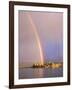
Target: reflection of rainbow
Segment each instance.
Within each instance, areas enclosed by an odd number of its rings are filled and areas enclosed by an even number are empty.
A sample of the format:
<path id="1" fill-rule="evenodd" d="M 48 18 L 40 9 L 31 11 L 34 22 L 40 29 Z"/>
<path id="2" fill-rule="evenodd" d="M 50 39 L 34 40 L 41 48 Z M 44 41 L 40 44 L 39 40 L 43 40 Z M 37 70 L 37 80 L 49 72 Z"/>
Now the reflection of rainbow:
<path id="1" fill-rule="evenodd" d="M 34 23 L 30 14 L 27 14 L 28 17 L 33 29 L 33 31 L 35 34 L 36 39 L 38 44 L 40 55 L 41 60 L 41 64 L 45 63 L 43 61 L 43 54 L 41 45 L 39 37 L 37 31 L 36 27 Z"/>

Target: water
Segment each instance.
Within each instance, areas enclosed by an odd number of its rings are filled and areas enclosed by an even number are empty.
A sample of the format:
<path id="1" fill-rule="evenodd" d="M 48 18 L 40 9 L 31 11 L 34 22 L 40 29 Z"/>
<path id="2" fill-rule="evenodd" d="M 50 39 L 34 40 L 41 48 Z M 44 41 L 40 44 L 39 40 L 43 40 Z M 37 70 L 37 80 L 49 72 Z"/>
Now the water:
<path id="1" fill-rule="evenodd" d="M 36 78 L 43 78 L 56 77 L 62 77 L 63 75 L 63 68 L 62 67 L 60 68 L 53 68 L 55 69 L 49 68 L 20 68 L 19 71 L 19 79 L 23 79 Z"/>

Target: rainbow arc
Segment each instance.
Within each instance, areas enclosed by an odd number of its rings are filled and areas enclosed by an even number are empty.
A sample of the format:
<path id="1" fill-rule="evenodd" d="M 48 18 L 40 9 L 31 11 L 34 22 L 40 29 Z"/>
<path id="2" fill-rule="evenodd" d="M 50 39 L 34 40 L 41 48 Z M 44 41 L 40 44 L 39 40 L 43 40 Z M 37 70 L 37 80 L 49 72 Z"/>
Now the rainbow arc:
<path id="1" fill-rule="evenodd" d="M 32 19 L 31 15 L 27 13 L 28 18 L 30 23 L 31 24 L 33 29 L 32 29 L 35 35 L 36 39 L 39 49 L 39 50 L 41 61 L 40 60 L 41 64 L 44 64 L 44 61 L 42 48 L 39 36 L 37 32 L 37 29 Z"/>

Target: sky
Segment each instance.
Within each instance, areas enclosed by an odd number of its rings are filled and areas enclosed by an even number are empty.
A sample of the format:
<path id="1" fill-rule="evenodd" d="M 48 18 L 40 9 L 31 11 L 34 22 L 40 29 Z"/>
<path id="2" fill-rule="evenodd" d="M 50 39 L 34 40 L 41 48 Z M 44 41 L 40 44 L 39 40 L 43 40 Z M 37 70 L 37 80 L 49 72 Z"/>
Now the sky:
<path id="1" fill-rule="evenodd" d="M 20 10 L 19 13 L 19 24 L 18 22 L 19 30 L 19 42 L 18 40 L 19 44 L 19 64 L 22 65 L 26 66 L 30 66 L 34 63 L 38 63 L 42 62 L 44 63 L 49 61 L 53 62 L 57 61 L 55 62 L 61 62 L 63 58 L 63 13 L 59 12 L 40 12 L 28 11 L 24 11 Z"/>

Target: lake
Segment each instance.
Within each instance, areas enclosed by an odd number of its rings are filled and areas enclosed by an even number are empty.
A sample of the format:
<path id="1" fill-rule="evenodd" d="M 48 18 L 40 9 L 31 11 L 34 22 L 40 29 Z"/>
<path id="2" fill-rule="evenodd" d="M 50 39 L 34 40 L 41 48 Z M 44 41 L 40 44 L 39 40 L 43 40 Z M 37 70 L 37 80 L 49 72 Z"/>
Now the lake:
<path id="1" fill-rule="evenodd" d="M 53 68 L 55 69 L 49 68 L 19 68 L 19 79 L 23 79 L 36 78 L 43 78 L 56 77 L 63 77 L 63 68 L 61 67 L 59 68 Z"/>

